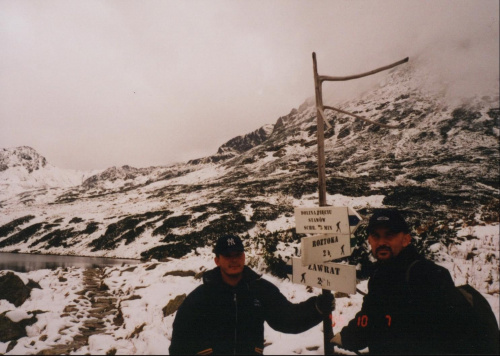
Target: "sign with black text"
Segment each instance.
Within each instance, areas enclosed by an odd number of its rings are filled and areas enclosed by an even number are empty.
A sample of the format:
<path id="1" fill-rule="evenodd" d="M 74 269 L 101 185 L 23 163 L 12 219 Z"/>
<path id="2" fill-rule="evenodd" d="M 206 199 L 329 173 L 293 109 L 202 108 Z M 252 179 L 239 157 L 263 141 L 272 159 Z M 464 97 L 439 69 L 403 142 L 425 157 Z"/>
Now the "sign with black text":
<path id="1" fill-rule="evenodd" d="M 303 285 L 352 294 L 356 294 L 356 268 L 352 265 L 328 262 L 312 264 L 304 267 L 302 264 L 301 258 L 292 258 L 288 263 L 289 269 L 288 276 L 293 283 L 303 284 Z"/>
<path id="2" fill-rule="evenodd" d="M 349 256 L 351 255 L 350 235 L 317 235 L 315 236 L 305 237 L 301 239 L 301 255 L 302 265 L 309 265 L 315 263 L 319 263 Z"/>
<path id="3" fill-rule="evenodd" d="M 354 232 L 361 221 L 361 218 L 354 209 L 347 207 L 332 207 L 327 206 L 323 207 L 303 208 L 295 208 L 294 212 L 296 224 L 296 233 L 316 233 L 325 234 L 350 235 Z"/>

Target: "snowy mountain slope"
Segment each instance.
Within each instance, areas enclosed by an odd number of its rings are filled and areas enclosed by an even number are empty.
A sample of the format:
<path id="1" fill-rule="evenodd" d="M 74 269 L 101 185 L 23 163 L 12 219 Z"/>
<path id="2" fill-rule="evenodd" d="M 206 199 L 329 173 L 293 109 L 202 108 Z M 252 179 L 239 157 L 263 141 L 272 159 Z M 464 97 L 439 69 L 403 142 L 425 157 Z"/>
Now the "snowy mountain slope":
<path id="1" fill-rule="evenodd" d="M 48 172 L 44 166 L 27 172 L 31 186 L 22 191 L 10 191 L 0 199 L 0 251 L 10 251 L 165 259 L 171 257 L 180 257 L 210 242 L 220 234 L 229 231 L 254 238 L 258 236 L 278 236 L 281 240 L 299 241 L 294 229 L 293 207 L 317 205 L 316 123 L 314 101 L 309 99 L 273 124 L 228 141 L 212 156 L 177 165 L 136 169 L 128 166 L 113 167 L 70 184 L 48 185 L 46 174 L 38 187 L 33 177 L 37 171 Z M 325 132 L 325 142 L 328 203 L 332 205 L 352 205 L 364 216 L 377 206 L 394 206 L 403 210 L 412 225 L 419 248 L 427 250 L 436 243 L 447 244 L 460 238 L 457 231 L 465 226 L 498 223 L 499 103 L 498 90 L 452 105 L 443 95 L 423 90 L 418 72 L 423 69 L 408 65 L 387 73 L 374 89 L 353 100 L 325 103 L 381 123 L 398 125 L 400 129 L 386 129 L 328 110 L 327 115 L 333 128 Z M 359 251 L 353 258 L 368 259 L 362 243 L 364 228 L 357 231 Z M 14 171 L 12 167 L 0 174 Z"/>
<path id="2" fill-rule="evenodd" d="M 63 169 L 50 165 L 47 160 L 32 148 L 25 146 L 15 148 L 5 148 L 0 150 L 0 201 L 8 198 L 20 193 L 26 194 L 27 191 L 33 190 L 38 192 L 50 189 L 63 189 L 82 184 L 85 178 L 94 173 Z M 35 196 L 40 193 L 34 193 Z"/>
<path id="3" fill-rule="evenodd" d="M 41 156 L 33 149 L 29 147 L 24 146 L 13 149 L 2 149 L 0 152 L 0 171 L 4 171 L 10 168 L 18 167 L 22 167 L 30 173 L 34 171 L 34 170 L 38 170 L 46 166 L 47 162 L 45 158 Z"/>

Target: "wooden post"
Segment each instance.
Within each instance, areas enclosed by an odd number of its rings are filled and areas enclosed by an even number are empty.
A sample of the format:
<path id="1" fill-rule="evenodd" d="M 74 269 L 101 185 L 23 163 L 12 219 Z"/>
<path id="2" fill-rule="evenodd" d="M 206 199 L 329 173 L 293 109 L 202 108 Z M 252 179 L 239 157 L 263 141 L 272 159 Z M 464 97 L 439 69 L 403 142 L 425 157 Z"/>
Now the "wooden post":
<path id="1" fill-rule="evenodd" d="M 397 128 L 399 127 L 377 123 L 357 115 L 329 106 L 324 107 L 322 96 L 322 81 L 344 81 L 361 78 L 367 76 L 386 70 L 390 69 L 401 64 L 408 62 L 409 58 L 407 57 L 401 60 L 386 66 L 364 73 L 348 76 L 339 77 L 325 76 L 318 75 L 316 55 L 313 51 L 313 63 L 316 104 L 317 112 L 316 116 L 317 120 L 317 135 L 318 157 L 318 181 L 319 203 L 320 207 L 326 206 L 326 180 L 325 163 L 324 140 L 324 127 L 325 123 L 330 127 L 323 109 L 328 108 L 346 114 L 373 124 L 388 128 Z M 324 339 L 324 345 L 325 355 L 334 355 L 334 346 L 330 341 L 333 337 L 332 319 L 330 315 L 324 317 L 323 321 Z M 331 294 L 331 291 L 323 289 L 321 294 L 326 295 Z"/>
<path id="2" fill-rule="evenodd" d="M 320 110 L 323 110 L 321 87 L 321 82 L 319 81 L 317 67 L 316 56 L 313 52 L 313 63 L 314 71 L 315 89 L 317 113 L 317 135 L 318 157 L 318 180 L 319 202 L 319 207 L 326 206 L 326 182 L 325 163 L 324 140 L 324 123 L 323 116 Z M 323 317 L 324 351 L 326 355 L 334 355 L 334 346 L 330 341 L 333 337 L 332 321 L 330 315 Z M 331 291 L 323 289 L 322 292 L 323 295 L 331 294 Z"/>
<path id="3" fill-rule="evenodd" d="M 316 103 L 317 111 L 317 135 L 318 157 L 318 176 L 319 180 L 318 184 L 319 196 L 319 206 L 326 206 L 326 181 L 325 164 L 324 141 L 324 125 L 323 116 L 320 110 L 323 110 L 322 95 L 321 88 L 321 84 L 318 78 L 316 56 L 314 52 L 313 54 L 314 71 L 315 85 Z"/>

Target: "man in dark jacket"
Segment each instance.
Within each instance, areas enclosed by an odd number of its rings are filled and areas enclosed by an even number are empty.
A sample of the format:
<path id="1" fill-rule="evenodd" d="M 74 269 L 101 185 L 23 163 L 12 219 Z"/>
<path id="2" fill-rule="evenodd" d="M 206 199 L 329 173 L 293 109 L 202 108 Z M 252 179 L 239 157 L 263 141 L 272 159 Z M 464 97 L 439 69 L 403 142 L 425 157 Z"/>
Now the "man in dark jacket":
<path id="1" fill-rule="evenodd" d="M 368 293 L 364 298 L 362 308 L 341 332 L 335 335 L 332 342 L 345 349 L 355 351 L 368 347 L 370 354 L 452 354 L 467 353 L 467 346 L 471 341 L 471 335 L 466 335 L 467 325 L 467 318 L 462 314 L 468 310 L 467 303 L 458 295 L 449 271 L 422 257 L 411 243 L 409 227 L 401 215 L 395 210 L 381 209 L 373 213 L 368 226 L 368 239 L 373 256 L 377 259 L 377 268 L 368 283 Z"/>
<path id="2" fill-rule="evenodd" d="M 286 333 L 301 333 L 318 324 L 326 314 L 331 313 L 333 301 L 333 296 L 322 296 L 312 297 L 302 303 L 294 304 L 288 301 L 273 284 L 267 281 L 245 265 L 244 247 L 240 238 L 233 235 L 227 235 L 219 238 L 214 250 L 216 255 L 215 260 L 217 267 L 204 273 L 202 284 L 189 294 L 178 310 L 173 325 L 173 331 L 169 354 L 262 354 L 264 345 L 264 320 L 274 329 Z"/>

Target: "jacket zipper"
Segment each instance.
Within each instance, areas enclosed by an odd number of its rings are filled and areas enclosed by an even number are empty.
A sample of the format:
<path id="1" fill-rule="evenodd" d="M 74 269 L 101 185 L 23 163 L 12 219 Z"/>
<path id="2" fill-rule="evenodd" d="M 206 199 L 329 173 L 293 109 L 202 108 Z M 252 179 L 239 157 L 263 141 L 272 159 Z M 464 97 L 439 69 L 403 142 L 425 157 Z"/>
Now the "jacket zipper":
<path id="1" fill-rule="evenodd" d="M 235 312 L 235 320 L 234 339 L 234 353 L 236 356 L 237 340 L 237 334 L 238 316 L 238 311 L 237 296 L 236 292 L 234 292 L 234 296 Z"/>

